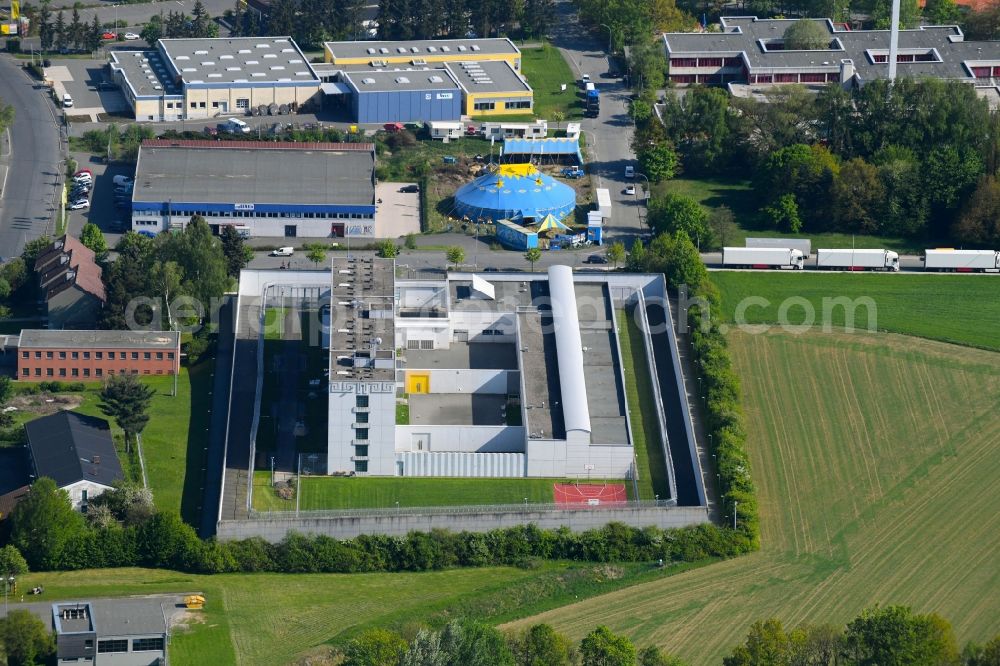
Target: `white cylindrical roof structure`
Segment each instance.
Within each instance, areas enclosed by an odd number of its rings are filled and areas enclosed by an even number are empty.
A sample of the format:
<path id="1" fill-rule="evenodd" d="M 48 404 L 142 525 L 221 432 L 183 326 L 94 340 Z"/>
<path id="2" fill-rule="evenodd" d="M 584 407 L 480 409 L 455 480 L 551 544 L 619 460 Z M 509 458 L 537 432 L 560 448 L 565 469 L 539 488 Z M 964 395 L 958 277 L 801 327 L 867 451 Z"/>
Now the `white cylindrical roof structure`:
<path id="1" fill-rule="evenodd" d="M 548 270 L 548 278 L 553 320 L 564 422 L 566 431 L 576 431 L 591 432 L 591 424 L 588 405 L 583 362 L 583 353 L 575 293 L 572 267 L 565 265 L 553 265 Z"/>

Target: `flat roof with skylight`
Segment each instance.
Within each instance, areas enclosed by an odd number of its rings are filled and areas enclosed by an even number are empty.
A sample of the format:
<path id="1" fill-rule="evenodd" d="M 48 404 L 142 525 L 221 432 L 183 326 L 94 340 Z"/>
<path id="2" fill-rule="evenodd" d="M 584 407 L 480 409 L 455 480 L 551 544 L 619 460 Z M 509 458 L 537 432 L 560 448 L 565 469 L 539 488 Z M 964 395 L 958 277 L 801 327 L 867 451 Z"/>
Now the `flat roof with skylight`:
<path id="1" fill-rule="evenodd" d="M 324 46 L 329 60 L 333 62 L 356 59 L 405 58 L 431 58 L 439 60 L 456 58 L 465 54 L 477 56 L 502 55 L 519 55 L 521 51 L 507 38 L 492 38 L 488 39 L 420 40 L 396 41 L 362 41 L 326 42 Z"/>
<path id="2" fill-rule="evenodd" d="M 190 39 L 160 39 L 160 47 L 168 62 L 186 86 L 210 86 L 214 84 L 249 84 L 258 83 L 294 85 L 303 84 L 318 85 L 319 78 L 310 66 L 308 59 L 290 37 L 244 37 L 238 38 Z"/>
<path id="3" fill-rule="evenodd" d="M 458 90 L 459 86 L 447 69 L 415 69 L 411 70 L 372 70 L 360 72 L 349 72 L 344 74 L 345 79 L 357 92 L 380 92 L 414 90 Z"/>
<path id="4" fill-rule="evenodd" d="M 499 93 L 532 92 L 531 88 L 523 78 L 505 61 L 462 61 L 446 65 L 465 92 L 471 94 L 483 93 L 488 94 Z"/>

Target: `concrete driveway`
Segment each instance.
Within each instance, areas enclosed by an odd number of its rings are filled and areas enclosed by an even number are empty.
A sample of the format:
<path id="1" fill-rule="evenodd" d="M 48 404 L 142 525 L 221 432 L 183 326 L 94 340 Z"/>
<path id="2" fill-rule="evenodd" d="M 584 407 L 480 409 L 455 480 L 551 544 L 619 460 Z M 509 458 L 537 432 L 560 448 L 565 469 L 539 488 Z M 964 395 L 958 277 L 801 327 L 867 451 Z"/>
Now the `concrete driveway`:
<path id="1" fill-rule="evenodd" d="M 74 106 L 64 111 L 71 116 L 89 116 L 92 122 L 97 122 L 99 113 L 121 113 L 129 108 L 122 94 L 116 87 L 103 90 L 99 89 L 102 84 L 110 83 L 110 78 L 105 61 L 100 60 L 59 59 L 52 61 L 52 65 L 46 69 L 46 77 L 53 81 L 54 92 L 60 100 L 65 93 L 70 94 L 74 102 Z"/>
<path id="2" fill-rule="evenodd" d="M 420 224 L 419 193 L 406 193 L 399 191 L 404 187 L 413 183 L 381 182 L 376 185 L 377 213 L 377 227 L 376 232 L 379 238 L 395 239 L 410 234 L 420 234 Z"/>

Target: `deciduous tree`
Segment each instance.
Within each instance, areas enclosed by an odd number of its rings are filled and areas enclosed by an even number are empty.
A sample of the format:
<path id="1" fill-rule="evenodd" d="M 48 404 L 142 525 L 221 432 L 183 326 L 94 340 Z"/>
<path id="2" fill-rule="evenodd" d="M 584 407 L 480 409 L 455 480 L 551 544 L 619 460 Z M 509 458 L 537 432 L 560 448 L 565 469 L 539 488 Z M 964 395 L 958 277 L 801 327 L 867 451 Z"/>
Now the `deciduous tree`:
<path id="1" fill-rule="evenodd" d="M 463 248 L 459 246 L 449 246 L 446 250 L 446 258 L 449 263 L 456 268 L 465 262 L 465 252 Z"/>
<path id="2" fill-rule="evenodd" d="M 614 634 L 606 626 L 600 625 L 581 640 L 580 651 L 583 666 L 633 666 L 636 662 L 636 651 L 634 646 L 627 637 Z"/>
<path id="3" fill-rule="evenodd" d="M 100 408 L 105 415 L 112 417 L 125 433 L 126 445 L 129 446 L 131 439 L 141 433 L 149 422 L 148 407 L 156 390 L 141 382 L 136 375 L 128 374 L 109 375 L 106 380 L 100 394 L 101 399 Z"/>
<path id="4" fill-rule="evenodd" d="M 49 570 L 59 566 L 63 549 L 66 543 L 77 536 L 84 528 L 83 516 L 72 508 L 68 495 L 65 491 L 58 489 L 54 481 L 45 476 L 35 481 L 26 497 L 19 502 L 10 517 L 11 542 L 23 555 L 31 568 L 35 570 Z"/>
<path id="5" fill-rule="evenodd" d="M 828 30 L 820 21 L 809 19 L 800 19 L 788 26 L 783 34 L 785 50 L 811 50 L 828 49 L 831 41 L 831 36 Z"/>
<path id="6" fill-rule="evenodd" d="M 0 619 L 0 650 L 6 658 L 6 663 L 10 666 L 33 666 L 38 663 L 48 663 L 55 655 L 55 645 L 52 635 L 45 623 L 28 610 L 13 610 L 4 618 Z"/>
<path id="7" fill-rule="evenodd" d="M 394 666 L 400 662 L 401 656 L 407 651 L 407 642 L 400 636 L 394 632 L 378 628 L 366 630 L 348 643 L 344 651 L 345 655 L 344 666 Z"/>
<path id="8" fill-rule="evenodd" d="M 83 227 L 81 231 L 80 238 L 81 243 L 90 249 L 97 255 L 103 255 L 107 253 L 108 249 L 106 239 L 103 233 L 96 224 L 88 222 Z"/>

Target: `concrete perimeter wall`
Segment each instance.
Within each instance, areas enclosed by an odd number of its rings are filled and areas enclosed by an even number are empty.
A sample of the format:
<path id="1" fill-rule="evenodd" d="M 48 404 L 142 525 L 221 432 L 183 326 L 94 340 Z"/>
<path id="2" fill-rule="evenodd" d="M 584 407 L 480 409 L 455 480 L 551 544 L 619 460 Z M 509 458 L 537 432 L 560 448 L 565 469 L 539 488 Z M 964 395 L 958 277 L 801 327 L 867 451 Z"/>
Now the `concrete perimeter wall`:
<path id="1" fill-rule="evenodd" d="M 564 526 L 574 531 L 582 531 L 601 527 L 610 522 L 618 522 L 637 527 L 676 528 L 709 522 L 706 507 L 640 507 L 616 509 L 612 508 L 510 512 L 485 511 L 478 513 L 435 514 L 412 514 L 335 517 L 260 519 L 234 521 L 230 520 L 220 521 L 217 527 L 217 537 L 221 541 L 260 537 L 272 543 L 280 541 L 290 532 L 324 535 L 340 539 L 353 538 L 363 534 L 380 534 L 403 537 L 410 531 L 429 531 L 433 529 L 482 532 L 532 523 L 542 528 L 553 529 Z"/>

